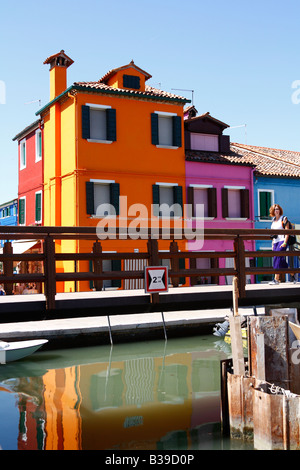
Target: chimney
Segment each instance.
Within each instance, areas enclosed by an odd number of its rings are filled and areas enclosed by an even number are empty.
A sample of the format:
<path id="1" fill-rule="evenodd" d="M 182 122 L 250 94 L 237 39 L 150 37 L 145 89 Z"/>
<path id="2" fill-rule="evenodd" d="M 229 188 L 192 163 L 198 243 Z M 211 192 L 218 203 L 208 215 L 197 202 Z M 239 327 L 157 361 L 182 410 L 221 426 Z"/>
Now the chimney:
<path id="1" fill-rule="evenodd" d="M 60 52 L 47 58 L 44 62 L 44 64 L 50 64 L 50 101 L 51 101 L 65 91 L 67 87 L 67 68 L 75 62 L 69 57 L 65 53 L 63 49 Z"/>

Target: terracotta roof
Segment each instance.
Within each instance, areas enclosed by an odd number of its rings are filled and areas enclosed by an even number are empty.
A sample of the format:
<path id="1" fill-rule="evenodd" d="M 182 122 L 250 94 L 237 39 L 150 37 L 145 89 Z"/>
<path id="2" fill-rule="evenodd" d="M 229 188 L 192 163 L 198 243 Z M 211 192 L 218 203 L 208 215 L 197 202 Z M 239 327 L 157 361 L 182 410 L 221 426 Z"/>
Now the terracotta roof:
<path id="1" fill-rule="evenodd" d="M 106 73 L 99 81 L 100 82 L 106 83 L 109 78 L 119 71 L 132 67 L 144 75 L 145 75 L 145 80 L 147 80 L 152 77 L 151 75 L 134 64 L 134 63 L 133 59 L 129 64 L 113 69 Z"/>
<path id="2" fill-rule="evenodd" d="M 192 117 L 188 119 L 186 119 L 186 122 L 192 122 L 197 120 L 208 119 L 220 125 L 225 128 L 229 127 L 229 125 L 211 116 L 209 112 L 206 112 L 206 113 Z"/>
<path id="3" fill-rule="evenodd" d="M 231 164 L 241 165 L 246 166 L 255 166 L 251 162 L 243 158 L 239 158 L 239 156 L 233 151 L 231 151 L 226 154 L 215 152 L 196 150 L 185 150 L 185 157 L 187 161 L 203 162 L 208 163 Z"/>
<path id="4" fill-rule="evenodd" d="M 75 87 L 78 86 L 92 90 L 99 91 L 103 91 L 121 94 L 127 95 L 130 94 L 137 97 L 142 97 L 142 96 L 151 98 L 152 97 L 166 99 L 178 100 L 188 102 L 191 100 L 188 100 L 182 96 L 176 95 L 153 87 L 146 85 L 145 87 L 145 91 L 141 91 L 132 89 L 127 89 L 112 87 L 107 85 L 99 80 L 95 82 L 94 81 L 88 82 L 75 82 L 74 85 Z"/>
<path id="5" fill-rule="evenodd" d="M 264 147 L 254 146 L 236 143 L 232 143 L 230 147 L 232 152 L 236 155 L 232 159 L 233 162 L 242 161 L 250 163 L 255 166 L 255 173 L 259 175 L 266 176 L 294 177 L 296 178 L 300 177 L 300 152 L 268 148 Z"/>
<path id="6" fill-rule="evenodd" d="M 62 57 L 67 61 L 68 65 L 68 67 L 74 63 L 74 62 L 70 57 L 65 54 L 64 50 L 62 50 L 58 53 L 50 56 L 42 63 L 45 64 L 51 64 L 52 61 L 56 58 L 61 56 Z"/>

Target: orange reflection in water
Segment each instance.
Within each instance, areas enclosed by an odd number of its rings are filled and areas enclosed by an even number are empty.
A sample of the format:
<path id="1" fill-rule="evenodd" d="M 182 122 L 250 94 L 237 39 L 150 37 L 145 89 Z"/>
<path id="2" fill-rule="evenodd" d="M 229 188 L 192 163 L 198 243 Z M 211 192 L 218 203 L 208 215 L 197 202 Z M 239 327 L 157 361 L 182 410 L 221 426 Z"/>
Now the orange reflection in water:
<path id="1" fill-rule="evenodd" d="M 42 376 L 16 380 L 12 391 L 18 395 L 18 406 L 20 415 L 18 445 L 18 449 L 72 450 L 107 449 L 140 449 L 149 450 L 154 449 L 191 448 L 197 440 L 197 433 L 190 431 L 208 423 L 216 423 L 220 422 L 219 393 L 220 365 L 220 354 L 212 349 L 206 352 L 176 353 L 160 357 L 138 357 L 133 359 L 113 360 L 53 369 L 48 369 Z"/>

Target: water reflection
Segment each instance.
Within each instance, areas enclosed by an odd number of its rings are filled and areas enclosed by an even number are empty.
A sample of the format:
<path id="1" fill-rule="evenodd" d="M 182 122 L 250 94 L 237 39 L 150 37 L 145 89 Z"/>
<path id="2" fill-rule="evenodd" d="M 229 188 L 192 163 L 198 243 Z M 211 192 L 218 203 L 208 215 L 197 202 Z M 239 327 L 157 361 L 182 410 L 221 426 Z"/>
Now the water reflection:
<path id="1" fill-rule="evenodd" d="M 4 449 L 43 449 L 47 450 L 72 449 L 113 449 L 117 450 L 140 449 L 197 449 L 209 445 L 213 447 L 221 444 L 212 437 L 220 432 L 220 360 L 228 356 L 224 340 L 217 340 L 212 335 L 193 338 L 148 342 L 57 351 L 41 352 L 21 361 L 0 367 L 0 446 Z M 14 407 L 5 400 L 9 393 L 14 396 Z"/>

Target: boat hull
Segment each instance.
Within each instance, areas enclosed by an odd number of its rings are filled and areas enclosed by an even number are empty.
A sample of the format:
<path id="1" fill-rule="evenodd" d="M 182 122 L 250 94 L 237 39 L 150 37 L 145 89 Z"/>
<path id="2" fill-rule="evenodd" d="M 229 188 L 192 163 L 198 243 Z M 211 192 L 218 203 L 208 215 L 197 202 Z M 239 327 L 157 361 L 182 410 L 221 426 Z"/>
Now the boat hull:
<path id="1" fill-rule="evenodd" d="M 5 343 L 8 345 L 0 349 L 0 364 L 4 364 L 16 361 L 28 356 L 32 354 L 42 347 L 42 346 L 48 342 L 48 340 L 29 340 L 27 341 L 18 341 L 20 342 Z"/>

